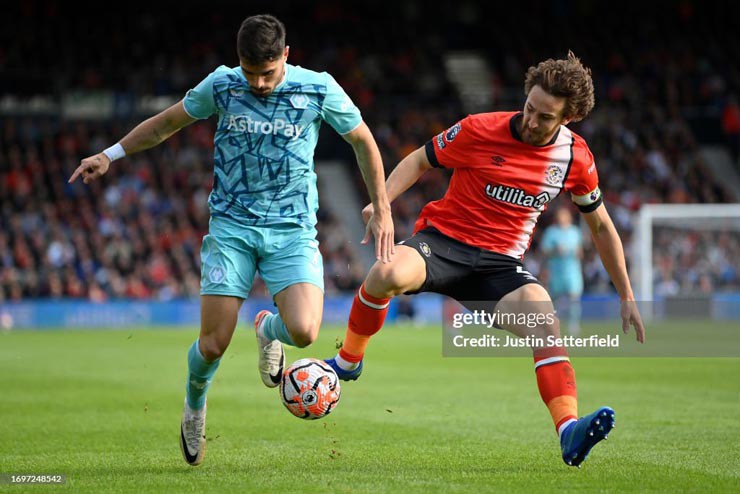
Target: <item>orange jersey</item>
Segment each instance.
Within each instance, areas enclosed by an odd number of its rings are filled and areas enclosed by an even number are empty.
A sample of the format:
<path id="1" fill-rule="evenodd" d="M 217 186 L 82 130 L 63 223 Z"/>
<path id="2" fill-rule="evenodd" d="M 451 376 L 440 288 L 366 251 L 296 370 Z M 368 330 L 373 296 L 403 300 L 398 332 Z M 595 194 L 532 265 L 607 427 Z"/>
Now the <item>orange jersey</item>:
<path id="1" fill-rule="evenodd" d="M 467 244 L 516 258 L 522 258 L 531 242 L 537 220 L 548 204 L 563 191 L 570 192 L 572 199 L 583 212 L 594 211 L 602 202 L 594 159 L 584 139 L 562 125 L 548 145 L 534 146 L 522 142 L 515 124 L 521 117 L 520 112 L 495 112 L 468 116 L 427 143 L 425 147 L 427 157 L 433 166 L 454 169 L 447 192 L 442 199 L 426 204 L 415 225 L 414 233 L 431 225 L 444 234 Z"/>

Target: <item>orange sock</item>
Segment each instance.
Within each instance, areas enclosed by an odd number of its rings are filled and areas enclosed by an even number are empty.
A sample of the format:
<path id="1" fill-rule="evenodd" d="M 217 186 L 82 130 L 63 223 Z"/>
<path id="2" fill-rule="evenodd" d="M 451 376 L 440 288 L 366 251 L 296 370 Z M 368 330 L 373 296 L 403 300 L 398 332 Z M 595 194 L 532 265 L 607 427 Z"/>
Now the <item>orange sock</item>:
<path id="1" fill-rule="evenodd" d="M 577 395 L 575 374 L 568 357 L 566 348 L 561 347 L 534 350 L 535 369 L 539 391 L 542 398 L 549 410 L 558 433 L 562 432 L 561 427 L 572 420 L 577 420 Z"/>
<path id="2" fill-rule="evenodd" d="M 354 299 L 351 310 L 345 339 L 338 355 L 346 361 L 356 363 L 361 361 L 371 336 L 378 332 L 381 328 L 387 315 L 390 298 L 383 299 L 371 296 L 366 292 L 363 284 Z"/>

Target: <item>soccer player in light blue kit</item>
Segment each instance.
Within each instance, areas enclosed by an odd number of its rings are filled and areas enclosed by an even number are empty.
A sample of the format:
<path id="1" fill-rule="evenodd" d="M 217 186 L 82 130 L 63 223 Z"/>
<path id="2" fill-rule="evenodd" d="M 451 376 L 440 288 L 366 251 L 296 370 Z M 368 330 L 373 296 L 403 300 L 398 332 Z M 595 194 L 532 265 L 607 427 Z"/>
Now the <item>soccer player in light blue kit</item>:
<path id="1" fill-rule="evenodd" d="M 85 184 L 104 175 L 113 160 L 155 146 L 192 122 L 218 114 L 218 123 L 214 139 L 214 185 L 208 201 L 211 215 L 209 234 L 204 237 L 201 252 L 201 331 L 188 353 L 189 374 L 179 443 L 186 462 L 194 466 L 202 462 L 205 451 L 206 393 L 237 324 L 238 310 L 250 291 L 256 271 L 264 279 L 278 309 L 278 315 L 263 310 L 255 319 L 261 379 L 270 388 L 278 385 L 285 361 L 282 343 L 305 347 L 317 338 L 323 312 L 323 265 L 316 238 L 318 199 L 313 157 L 322 120 L 328 123 L 352 145 L 376 212 L 367 227 L 364 244 L 374 235 L 376 259 L 389 262 L 394 249 L 393 224 L 385 188 L 382 161 L 376 143 L 353 102 L 330 75 L 287 64 L 289 48 L 285 43 L 285 28 L 279 20 L 267 14 L 246 18 L 237 36 L 238 67 L 218 67 L 178 103 L 138 125 L 118 143 L 103 152 L 83 160 L 69 180 L 82 176 Z"/>
<path id="2" fill-rule="evenodd" d="M 571 214 L 566 207 L 562 207 L 556 211 L 555 223 L 545 230 L 541 244 L 542 251 L 548 257 L 549 279 L 548 289 L 554 302 L 567 297 L 568 326 L 570 334 L 576 335 L 580 333 L 581 297 L 583 290 L 583 278 L 581 265 L 583 237 L 580 229 L 574 225 Z"/>

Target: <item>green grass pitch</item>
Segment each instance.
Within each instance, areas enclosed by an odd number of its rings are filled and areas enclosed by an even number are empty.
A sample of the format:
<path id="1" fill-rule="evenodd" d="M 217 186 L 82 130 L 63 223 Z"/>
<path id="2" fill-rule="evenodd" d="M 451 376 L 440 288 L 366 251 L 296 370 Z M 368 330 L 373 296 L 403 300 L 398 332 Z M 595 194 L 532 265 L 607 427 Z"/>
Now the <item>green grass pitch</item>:
<path id="1" fill-rule="evenodd" d="M 575 358 L 581 414 L 607 404 L 617 411 L 617 426 L 607 441 L 598 445 L 580 470 L 564 466 L 550 417 L 537 392 L 531 358 L 442 358 L 441 328 L 388 326 L 372 341 L 361 380 L 343 384 L 341 400 L 336 411 L 320 422 L 295 419 L 282 407 L 276 390 L 263 387 L 256 370 L 254 335 L 242 326 L 225 356 L 209 394 L 208 451 L 203 465 L 192 469 L 181 458 L 178 442 L 186 369 L 186 351 L 198 333 L 196 329 L 147 329 L 104 331 L 16 331 L 0 335 L 0 473 L 67 474 L 66 486 L 0 486 L 1 492 L 194 492 L 407 493 L 502 492 L 740 492 L 740 358 Z M 344 332 L 328 326 L 309 350 L 288 349 L 288 362 L 305 356 L 326 357 L 335 354 L 335 342 Z"/>

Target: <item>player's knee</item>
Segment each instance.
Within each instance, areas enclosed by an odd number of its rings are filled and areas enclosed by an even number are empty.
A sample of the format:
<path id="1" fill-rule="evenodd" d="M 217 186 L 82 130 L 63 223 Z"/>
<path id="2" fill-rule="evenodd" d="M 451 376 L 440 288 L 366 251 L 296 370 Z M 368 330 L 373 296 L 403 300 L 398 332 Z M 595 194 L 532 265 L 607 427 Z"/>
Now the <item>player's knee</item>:
<path id="1" fill-rule="evenodd" d="M 201 337 L 200 342 L 200 350 L 203 357 L 207 362 L 212 362 L 219 358 L 223 355 L 225 351 L 227 346 L 220 342 L 215 338 L 207 338 Z"/>
<path id="2" fill-rule="evenodd" d="M 364 288 L 373 295 L 385 298 L 395 296 L 406 291 L 405 281 L 400 269 L 393 264 L 386 264 L 376 263 L 369 275 Z"/>
<path id="3" fill-rule="evenodd" d="M 320 323 L 318 320 L 310 319 L 307 319 L 295 322 L 291 324 L 285 324 L 295 345 L 300 348 L 307 347 L 315 341 L 318 335 Z"/>
<path id="4" fill-rule="evenodd" d="M 559 321 L 554 312 L 549 312 L 551 313 L 542 314 L 543 317 L 539 319 L 544 321 L 540 326 L 540 332 L 543 337 L 554 336 L 560 338 Z"/>

